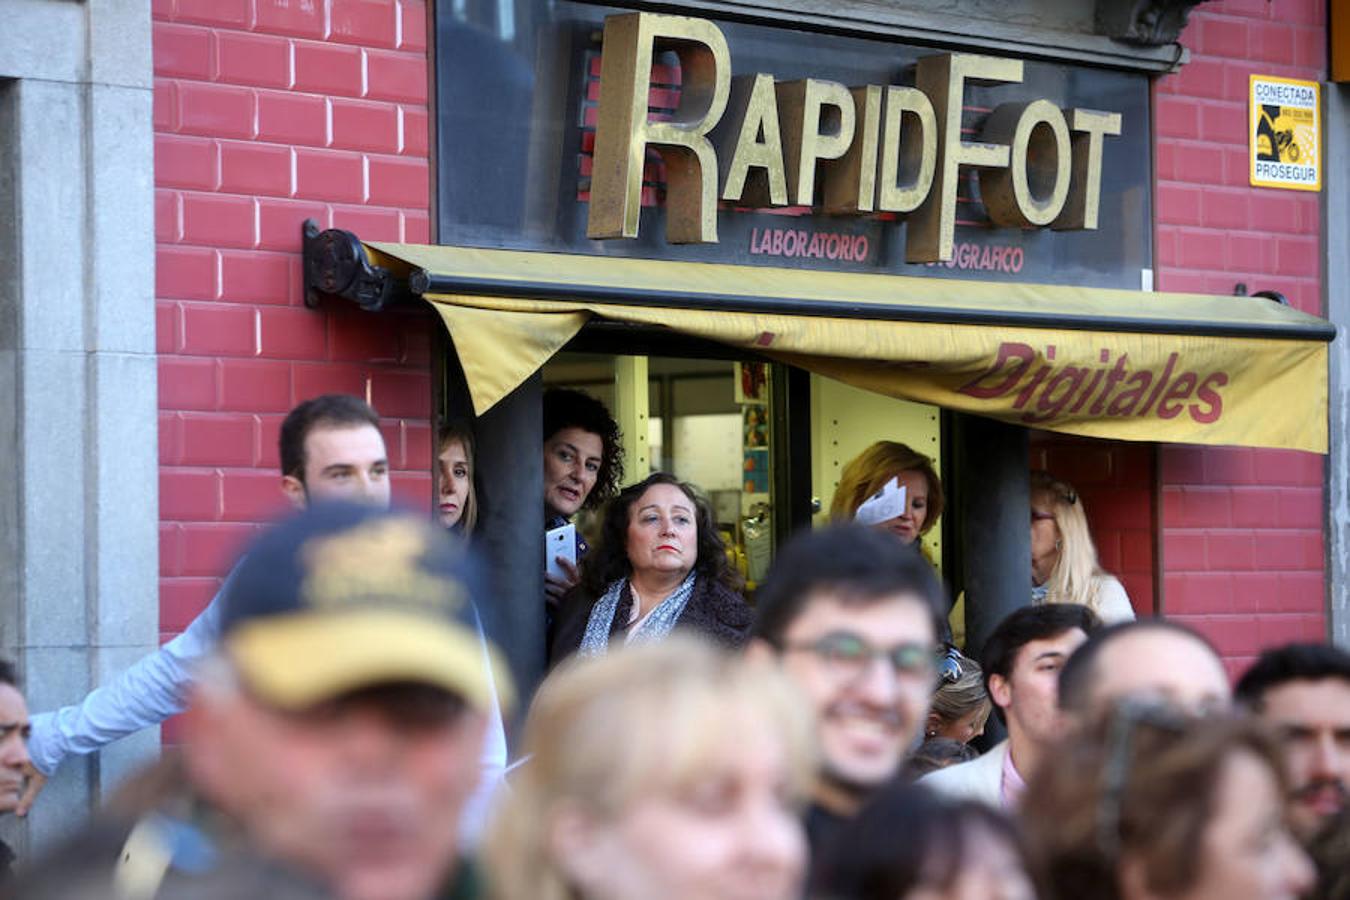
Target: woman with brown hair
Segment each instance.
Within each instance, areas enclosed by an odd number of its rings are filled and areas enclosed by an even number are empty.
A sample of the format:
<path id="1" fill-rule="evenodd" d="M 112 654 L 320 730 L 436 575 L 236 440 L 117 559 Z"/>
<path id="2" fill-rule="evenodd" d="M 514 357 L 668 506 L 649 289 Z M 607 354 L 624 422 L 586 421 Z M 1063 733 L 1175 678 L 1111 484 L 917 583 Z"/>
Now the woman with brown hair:
<path id="1" fill-rule="evenodd" d="M 656 473 L 625 489 L 606 507 L 598 546 L 583 560 L 580 583 L 565 599 L 553 637 L 551 658 L 554 663 L 576 651 L 586 655 L 604 655 L 610 644 L 661 640 L 676 628 L 694 630 L 725 646 L 738 647 L 745 641 L 754 616 L 739 592 L 743 581 L 729 563 L 710 506 L 696 488 L 665 473 Z"/>
<path id="2" fill-rule="evenodd" d="M 860 507 L 894 478 L 906 491 L 904 510 L 898 516 L 874 524 L 878 528 L 893 533 L 905 544 L 912 544 L 935 525 L 943 510 L 943 496 L 941 483 L 930 459 L 902 443 L 891 441 L 877 441 L 849 462 L 843 469 L 831 503 L 830 518 L 836 522 L 853 521 Z"/>
<path id="3" fill-rule="evenodd" d="M 1233 718 L 1190 719 L 1173 710 L 1135 700 L 1124 702 L 1101 722 L 1067 742 L 1053 764 L 1041 767 L 1026 791 L 1022 815 L 1034 856 L 1048 882 L 1048 900 L 1293 900 L 1312 885 L 1313 870 L 1307 858 L 1286 829 L 1283 818 L 1285 780 L 1278 749 L 1255 721 Z"/>

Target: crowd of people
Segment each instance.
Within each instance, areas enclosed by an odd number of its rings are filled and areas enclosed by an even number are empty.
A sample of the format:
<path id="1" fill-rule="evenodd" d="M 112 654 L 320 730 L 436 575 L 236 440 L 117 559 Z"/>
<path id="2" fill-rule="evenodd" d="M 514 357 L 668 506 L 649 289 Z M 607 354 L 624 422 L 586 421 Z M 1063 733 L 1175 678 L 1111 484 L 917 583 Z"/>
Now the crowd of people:
<path id="1" fill-rule="evenodd" d="M 1121 582 L 1100 568 L 1078 492 L 1047 473 L 1031 474 L 1028 603 L 1005 618 L 979 648 L 963 652 L 943 585 L 922 544 L 943 512 L 943 487 L 931 461 L 900 442 L 879 441 L 843 469 L 827 527 L 800 532 L 781 549 L 750 603 L 701 491 L 664 472 L 624 484 L 620 432 L 603 404 L 578 391 L 550 390 L 544 397 L 543 526 L 557 530 L 586 508 L 599 517 L 593 547 L 578 530 L 543 580 L 550 673 L 525 710 L 519 743 L 507 743 L 516 694 L 482 614 L 494 597 L 473 541 L 480 510 L 472 427 L 450 423 L 439 432 L 435 519 L 389 509 L 388 461 L 375 412 L 357 398 L 327 395 L 299 405 L 281 428 L 282 490 L 297 510 L 247 549 L 209 605 L 183 634 L 71 707 L 29 716 L 12 669 L 0 664 L 0 809 L 26 813 L 59 763 L 185 710 L 185 744 L 128 784 L 70 843 L 19 865 L 4 891 L 22 898 L 278 897 L 659 900 L 663 898 L 984 900 L 1350 899 L 1350 655 L 1325 644 L 1268 649 L 1232 689 L 1222 660 L 1203 636 L 1171 620 L 1135 617 Z M 979 752 L 991 713 L 1007 736 Z"/>

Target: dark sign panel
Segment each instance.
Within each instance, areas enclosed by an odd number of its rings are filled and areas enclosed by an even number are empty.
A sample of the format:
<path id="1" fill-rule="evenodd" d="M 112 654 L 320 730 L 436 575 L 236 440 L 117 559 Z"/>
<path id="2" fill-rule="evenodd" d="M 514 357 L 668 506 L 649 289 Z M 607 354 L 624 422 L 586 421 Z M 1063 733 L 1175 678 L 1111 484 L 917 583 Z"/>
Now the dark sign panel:
<path id="1" fill-rule="evenodd" d="M 662 17 L 581 3 L 518 3 L 512 21 L 458 19 L 451 1 L 438 6 L 438 164 L 440 236 L 445 244 L 928 276 L 1140 288 L 1141 270 L 1151 267 L 1149 84 L 1144 75 L 983 56 L 870 40 L 690 17 Z"/>

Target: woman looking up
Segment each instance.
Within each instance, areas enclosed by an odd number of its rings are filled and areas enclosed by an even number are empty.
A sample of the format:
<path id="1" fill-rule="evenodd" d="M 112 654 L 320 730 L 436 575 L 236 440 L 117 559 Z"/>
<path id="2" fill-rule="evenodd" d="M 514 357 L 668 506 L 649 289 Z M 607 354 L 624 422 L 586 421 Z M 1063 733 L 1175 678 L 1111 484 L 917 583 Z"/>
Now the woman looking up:
<path id="1" fill-rule="evenodd" d="M 1124 588 L 1118 579 L 1102 570 L 1089 530 L 1082 501 L 1073 487 L 1043 471 L 1032 472 L 1030 481 L 1032 596 L 1035 603 L 1076 603 L 1089 607 L 1107 624 L 1135 619 L 1134 612 Z"/>
<path id="2" fill-rule="evenodd" d="M 664 473 L 656 473 L 624 490 L 606 507 L 599 546 L 585 559 L 580 586 L 570 594 L 560 615 L 551 657 L 555 663 L 576 650 L 588 655 L 603 655 L 611 641 L 659 641 L 677 627 L 694 629 L 726 646 L 742 645 L 754 617 L 740 594 L 741 578 L 729 564 L 709 506 L 694 487 Z"/>
<path id="3" fill-rule="evenodd" d="M 935 525 L 943 510 L 942 486 L 930 459 L 902 443 L 891 441 L 880 441 L 873 444 L 846 465 L 842 471 L 831 505 L 830 518 L 836 522 L 854 521 L 859 507 L 895 477 L 906 492 L 905 505 L 900 515 L 874 524 L 876 528 L 892 533 L 903 543 L 912 544 Z"/>

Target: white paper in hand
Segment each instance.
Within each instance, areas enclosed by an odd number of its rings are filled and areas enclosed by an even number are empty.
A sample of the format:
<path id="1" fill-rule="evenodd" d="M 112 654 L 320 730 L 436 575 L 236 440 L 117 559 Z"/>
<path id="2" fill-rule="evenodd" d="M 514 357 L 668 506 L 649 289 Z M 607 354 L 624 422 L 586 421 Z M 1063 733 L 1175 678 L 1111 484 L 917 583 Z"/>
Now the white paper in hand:
<path id="1" fill-rule="evenodd" d="M 907 500 L 907 492 L 905 487 L 899 484 L 898 477 L 891 480 L 859 506 L 855 514 L 855 522 L 866 525 L 874 525 L 897 517 L 903 514 Z"/>

